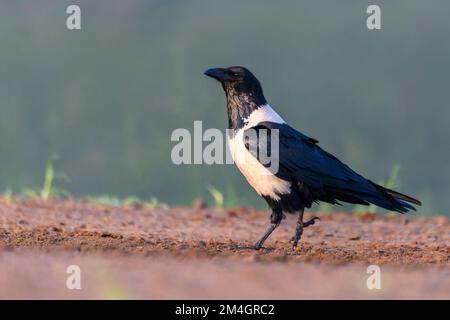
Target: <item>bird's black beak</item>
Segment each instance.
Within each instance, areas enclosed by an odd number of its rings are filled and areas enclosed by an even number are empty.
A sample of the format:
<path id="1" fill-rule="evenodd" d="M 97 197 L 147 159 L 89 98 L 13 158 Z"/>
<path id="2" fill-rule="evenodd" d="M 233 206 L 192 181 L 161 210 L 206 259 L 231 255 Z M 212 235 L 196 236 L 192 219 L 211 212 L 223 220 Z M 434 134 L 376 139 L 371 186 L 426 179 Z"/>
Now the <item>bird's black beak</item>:
<path id="1" fill-rule="evenodd" d="M 204 72 L 205 75 L 215 79 L 219 81 L 220 82 L 222 82 L 230 80 L 230 77 L 227 72 L 226 69 L 220 68 L 210 68 Z"/>

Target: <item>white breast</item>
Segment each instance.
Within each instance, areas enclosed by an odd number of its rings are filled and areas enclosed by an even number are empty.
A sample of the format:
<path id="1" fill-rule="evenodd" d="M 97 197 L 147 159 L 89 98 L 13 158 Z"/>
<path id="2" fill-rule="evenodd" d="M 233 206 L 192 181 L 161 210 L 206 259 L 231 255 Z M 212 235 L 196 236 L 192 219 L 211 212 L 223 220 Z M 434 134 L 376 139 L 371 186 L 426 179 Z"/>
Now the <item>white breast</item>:
<path id="1" fill-rule="evenodd" d="M 265 105 L 252 112 L 246 121 L 246 125 L 235 133 L 232 137 L 228 136 L 228 141 L 232 158 L 236 165 L 252 187 L 256 190 L 257 193 L 264 196 L 268 196 L 275 200 L 280 200 L 279 195 L 289 193 L 291 184 L 290 182 L 281 179 L 277 177 L 259 162 L 245 147 L 243 139 L 244 137 L 244 131 L 254 126 L 263 121 L 269 121 L 279 123 L 284 123 L 283 119 L 268 105 Z"/>

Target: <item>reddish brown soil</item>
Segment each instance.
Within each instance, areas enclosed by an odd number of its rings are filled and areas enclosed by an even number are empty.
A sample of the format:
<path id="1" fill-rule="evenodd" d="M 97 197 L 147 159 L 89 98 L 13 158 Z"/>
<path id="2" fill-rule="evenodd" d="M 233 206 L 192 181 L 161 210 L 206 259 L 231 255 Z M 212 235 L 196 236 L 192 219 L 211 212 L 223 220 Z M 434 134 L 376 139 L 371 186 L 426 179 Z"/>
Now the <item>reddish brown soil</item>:
<path id="1" fill-rule="evenodd" d="M 321 220 L 306 229 L 297 250 L 292 250 L 288 242 L 295 228 L 295 217 L 289 216 L 267 241 L 265 248 L 257 252 L 250 248 L 266 228 L 269 213 L 248 209 L 196 209 L 190 208 L 150 209 L 137 206 L 131 207 L 115 208 L 73 201 L 22 201 L 11 203 L 0 199 L 0 289 L 0 298 L 16 297 L 21 298 L 130 298 L 328 298 L 333 297 L 350 298 L 369 297 L 450 298 L 450 222 L 444 217 L 427 218 L 398 216 L 393 218 L 376 216 L 372 214 L 356 215 L 343 213 L 319 214 Z M 114 278 L 121 278 L 132 294 L 101 294 L 87 284 L 82 294 L 76 295 L 66 289 L 55 283 L 56 274 L 65 277 L 65 266 L 71 263 L 84 265 L 91 270 L 103 265 L 116 270 Z M 370 263 L 383 266 L 393 288 L 377 295 L 365 288 L 366 268 Z M 38 276 L 50 268 L 47 282 Z M 87 278 L 92 277 L 91 285 L 98 277 L 88 273 Z"/>

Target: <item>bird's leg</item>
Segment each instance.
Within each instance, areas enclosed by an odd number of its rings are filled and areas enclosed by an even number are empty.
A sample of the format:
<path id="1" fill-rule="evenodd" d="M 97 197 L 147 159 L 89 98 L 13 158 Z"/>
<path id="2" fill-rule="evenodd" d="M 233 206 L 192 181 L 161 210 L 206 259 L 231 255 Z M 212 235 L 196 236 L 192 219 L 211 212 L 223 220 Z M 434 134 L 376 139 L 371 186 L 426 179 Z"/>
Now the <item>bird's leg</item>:
<path id="1" fill-rule="evenodd" d="M 283 217 L 283 213 L 278 213 L 273 211 L 271 215 L 271 222 L 269 226 L 264 234 L 256 244 L 255 243 L 254 249 L 258 250 L 261 249 L 264 243 L 274 230 L 279 226 L 281 222 Z"/>
<path id="2" fill-rule="evenodd" d="M 298 243 L 301 238 L 303 232 L 303 228 L 305 227 L 303 220 L 304 208 L 302 208 L 299 212 L 296 229 L 295 233 L 291 240 L 292 244 L 292 248 L 295 249 Z M 306 222 L 309 225 L 314 223 L 314 219 L 312 219 Z"/>
<path id="3" fill-rule="evenodd" d="M 318 217 L 314 217 L 309 220 L 305 222 L 303 222 L 303 218 L 304 210 L 303 208 L 299 213 L 297 224 L 296 231 L 294 235 L 291 239 L 293 249 L 295 249 L 295 248 L 300 240 L 303 232 L 303 229 L 311 225 L 315 225 L 315 220 L 320 220 L 320 218 Z"/>

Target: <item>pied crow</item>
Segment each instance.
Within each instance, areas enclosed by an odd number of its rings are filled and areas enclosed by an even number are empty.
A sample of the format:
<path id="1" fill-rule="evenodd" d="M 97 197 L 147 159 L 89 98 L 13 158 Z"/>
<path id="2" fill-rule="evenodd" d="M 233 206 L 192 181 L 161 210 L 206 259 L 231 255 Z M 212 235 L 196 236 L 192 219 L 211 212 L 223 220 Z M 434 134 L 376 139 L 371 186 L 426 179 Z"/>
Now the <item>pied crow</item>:
<path id="1" fill-rule="evenodd" d="M 285 213 L 298 213 L 298 220 L 295 233 L 291 240 L 294 250 L 300 239 L 304 228 L 314 224 L 318 216 L 303 222 L 304 209 L 320 201 L 335 204 L 342 202 L 365 205 L 374 204 L 385 209 L 402 213 L 416 209 L 410 204 L 421 205 L 420 201 L 408 196 L 376 184 L 360 175 L 318 145 L 318 141 L 301 133 L 290 126 L 278 115 L 266 101 L 259 81 L 249 70 L 243 67 L 236 66 L 227 68 L 212 68 L 205 71 L 205 75 L 213 78 L 220 82 L 226 95 L 228 118 L 228 139 L 231 155 L 238 168 L 256 192 L 265 199 L 272 211 L 269 228 L 255 245 L 254 249 L 260 249 L 264 242 L 279 225 Z M 256 150 L 266 149 L 267 155 L 276 138 L 278 146 L 278 154 L 270 157 L 278 161 L 277 171 L 270 172 L 266 162 L 261 161 Z M 247 134 L 250 130 L 257 131 L 256 136 Z"/>

